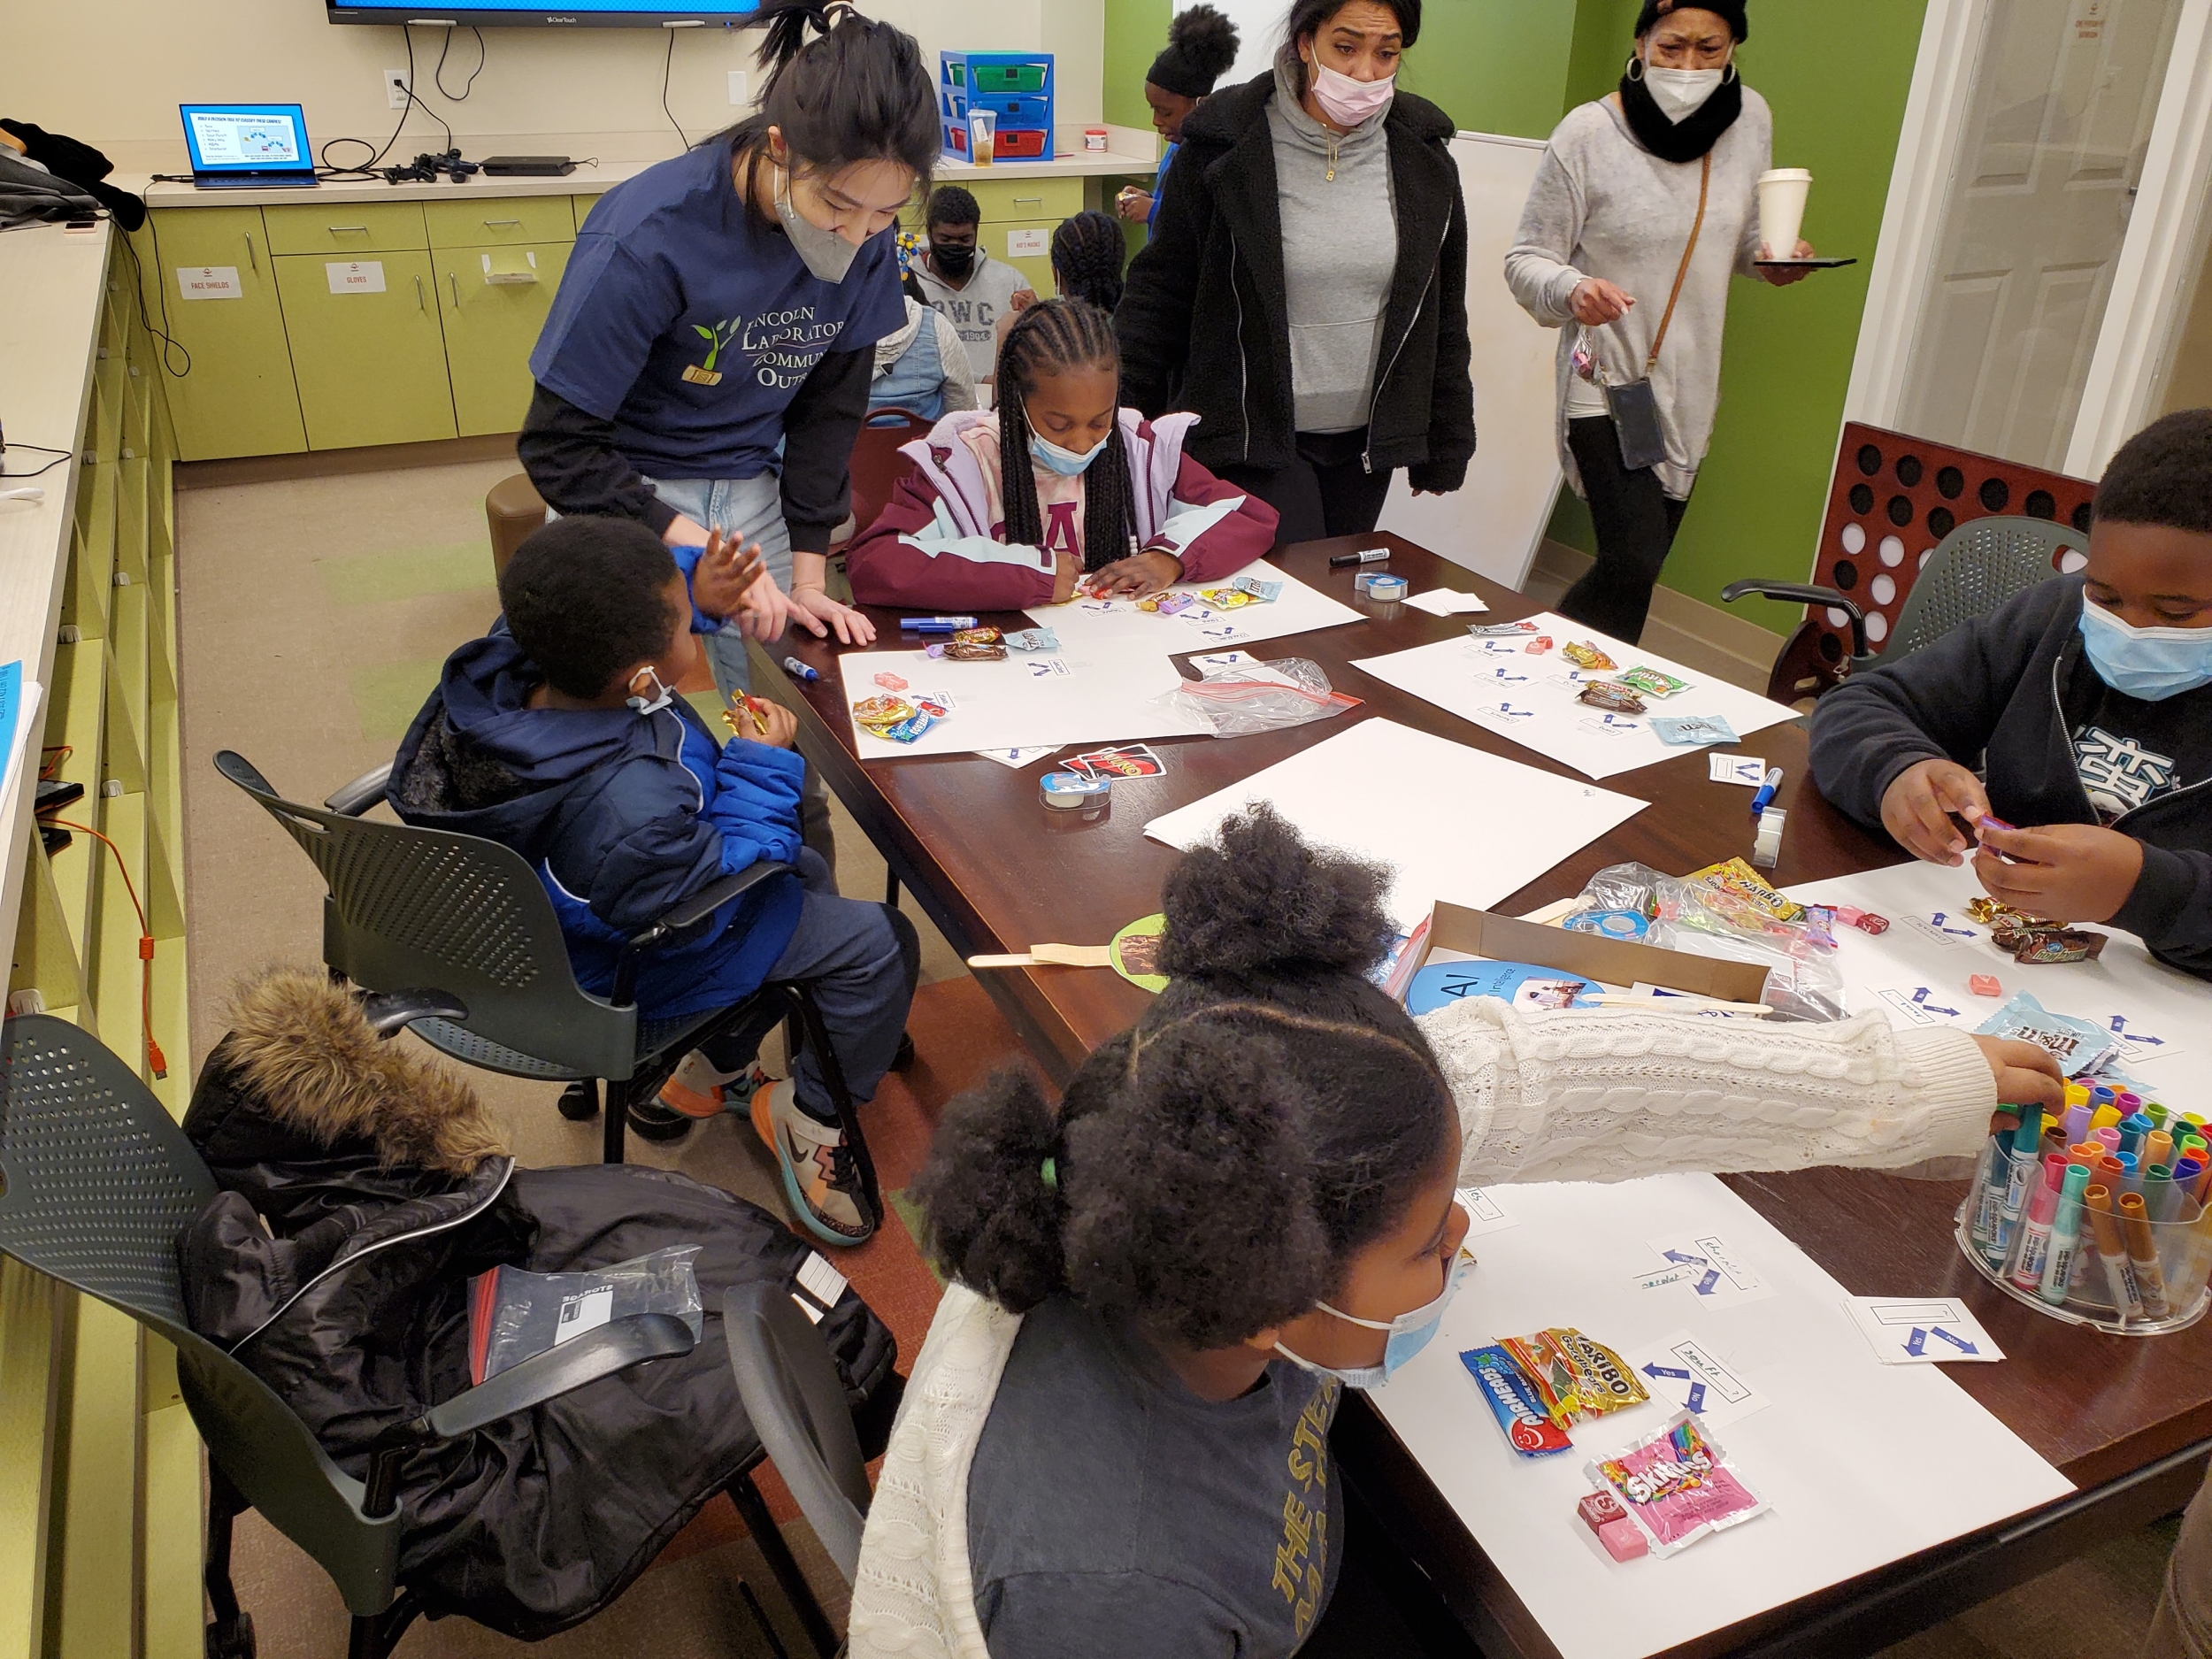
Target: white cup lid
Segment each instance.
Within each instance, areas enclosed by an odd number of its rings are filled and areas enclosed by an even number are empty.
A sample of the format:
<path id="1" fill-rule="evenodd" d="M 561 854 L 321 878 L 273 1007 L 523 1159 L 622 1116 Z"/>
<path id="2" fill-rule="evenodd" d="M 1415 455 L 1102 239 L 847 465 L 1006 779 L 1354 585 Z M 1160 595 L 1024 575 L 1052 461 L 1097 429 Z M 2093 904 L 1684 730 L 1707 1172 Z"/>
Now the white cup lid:
<path id="1" fill-rule="evenodd" d="M 1793 181 L 1812 182 L 1813 176 L 1809 170 L 1801 168 L 1772 169 L 1764 173 L 1759 178 L 1758 183 Z"/>

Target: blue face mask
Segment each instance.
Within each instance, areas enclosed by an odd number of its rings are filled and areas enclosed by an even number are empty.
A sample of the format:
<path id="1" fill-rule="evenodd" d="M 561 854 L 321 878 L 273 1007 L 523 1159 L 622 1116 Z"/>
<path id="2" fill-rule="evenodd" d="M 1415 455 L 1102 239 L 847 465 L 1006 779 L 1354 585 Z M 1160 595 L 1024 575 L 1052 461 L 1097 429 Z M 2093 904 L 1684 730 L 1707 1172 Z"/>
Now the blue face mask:
<path id="1" fill-rule="evenodd" d="M 1030 454 L 1038 464 L 1062 477 L 1072 477 L 1083 473 L 1102 450 L 1109 438 L 1102 437 L 1087 451 L 1076 452 L 1055 444 L 1036 433 L 1033 419 L 1029 447 Z"/>
<path id="2" fill-rule="evenodd" d="M 1445 1312 L 1474 1261 L 1463 1248 L 1456 1252 L 1442 1293 L 1430 1303 L 1384 1323 L 1347 1314 L 1325 1303 L 1317 1303 L 1320 1310 L 1362 1327 L 1389 1332 L 1382 1363 L 1373 1367 L 1340 1369 L 1326 1367 L 1305 1359 L 1278 1343 L 1276 1352 L 1310 1373 L 1334 1378 L 1348 1387 L 1369 1390 L 1383 1386 L 1391 1376 L 1421 1351 L 1437 1333 Z"/>
<path id="3" fill-rule="evenodd" d="M 2079 626 L 2089 660 L 2100 677 L 2113 689 L 2141 700 L 2157 702 L 2212 683 L 2212 627 L 2135 627 L 2085 596 Z"/>

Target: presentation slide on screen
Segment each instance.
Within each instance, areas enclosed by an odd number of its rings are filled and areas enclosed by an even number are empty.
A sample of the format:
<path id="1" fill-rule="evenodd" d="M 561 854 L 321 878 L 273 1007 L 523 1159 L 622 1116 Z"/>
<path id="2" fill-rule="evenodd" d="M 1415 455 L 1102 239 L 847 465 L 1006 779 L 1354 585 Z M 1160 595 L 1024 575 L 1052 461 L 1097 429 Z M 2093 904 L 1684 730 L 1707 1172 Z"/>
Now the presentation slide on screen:
<path id="1" fill-rule="evenodd" d="M 245 165 L 273 167 L 304 165 L 299 129 L 291 116 L 282 111 L 194 111 L 189 117 L 201 166 Z"/>

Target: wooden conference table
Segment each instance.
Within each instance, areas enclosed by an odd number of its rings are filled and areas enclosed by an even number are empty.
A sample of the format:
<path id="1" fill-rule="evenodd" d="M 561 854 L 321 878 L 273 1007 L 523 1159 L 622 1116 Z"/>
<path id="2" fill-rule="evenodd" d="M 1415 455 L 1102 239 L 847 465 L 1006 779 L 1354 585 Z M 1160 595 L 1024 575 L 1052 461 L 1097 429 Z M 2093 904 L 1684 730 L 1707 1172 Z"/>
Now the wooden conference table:
<path id="1" fill-rule="evenodd" d="M 1964 1296 L 2009 1358 L 2002 1364 L 1956 1366 L 1947 1373 L 2078 1486 L 2077 1495 L 2008 1525 L 1960 1539 L 1671 1651 L 1676 1655 L 1863 1655 L 2184 1505 L 2212 1458 L 2212 1318 L 2180 1335 L 2148 1340 L 2107 1337 L 2042 1317 L 1989 1288 L 1960 1258 L 1950 1233 L 1959 1187 L 1854 1170 L 1727 1178 L 1730 1185 L 1855 1294 L 1913 1293 Z M 1367 604 L 1327 556 L 1386 543 L 1415 594 L 1440 586 L 1479 593 L 1497 621 L 1534 615 L 1542 607 L 1394 535 L 1302 543 L 1274 557 L 1288 573 L 1370 614 L 1369 622 L 1265 642 L 1261 656 L 1310 657 L 1364 706 L 1320 725 L 1252 737 L 1152 740 L 1165 775 L 1116 781 L 1110 812 L 1095 824 L 1070 824 L 1041 805 L 1036 781 L 1050 763 L 1014 770 L 975 756 L 858 762 L 833 641 L 778 645 L 821 672 L 818 682 L 793 682 L 756 646 L 756 686 L 795 709 L 808 753 L 934 923 L 962 955 L 1021 952 L 1036 942 L 1097 943 L 1158 907 L 1163 880 L 1179 855 L 1143 835 L 1146 821 L 1233 784 L 1356 721 L 1378 715 L 1570 778 L 1581 775 L 1361 672 L 1351 661 L 1462 635 L 1471 619 Z M 1486 1655 L 1556 1659 L 1556 1650 L 1391 1430 L 1355 1395 L 1337 1425 L 1339 1460 L 1363 1502 Z M 1677 874 L 1752 849 L 1746 792 L 1709 783 L 1702 749 L 1603 781 L 1651 806 L 1494 908 L 1517 914 L 1575 894 L 1601 866 L 1633 860 Z M 1062 1083 L 1092 1048 L 1140 1017 L 1149 995 L 1108 971 L 1046 967 L 978 976 L 1040 1064 Z M 1743 745 L 1786 771 L 1778 802 L 1789 813 L 1776 884 L 1783 887 L 1896 863 L 1904 855 L 1829 808 L 1810 784 L 1801 723 L 1762 730 Z M 898 611 L 872 611 L 886 648 L 896 649 Z"/>

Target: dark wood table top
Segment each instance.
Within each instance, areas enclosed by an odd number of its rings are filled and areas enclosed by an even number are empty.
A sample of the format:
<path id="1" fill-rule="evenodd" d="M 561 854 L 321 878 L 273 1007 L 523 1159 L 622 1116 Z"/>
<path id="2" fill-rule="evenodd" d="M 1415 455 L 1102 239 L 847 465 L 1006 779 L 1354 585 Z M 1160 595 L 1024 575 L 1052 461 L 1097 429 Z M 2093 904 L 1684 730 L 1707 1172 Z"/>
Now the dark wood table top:
<path id="1" fill-rule="evenodd" d="M 1039 803 L 1036 782 L 1049 762 L 1015 771 L 976 756 L 862 762 L 856 759 L 834 642 L 779 646 L 821 672 L 816 683 L 763 674 L 756 681 L 798 710 L 807 752 L 954 946 L 964 955 L 1022 951 L 1035 942 L 1098 943 L 1154 910 L 1176 851 L 1143 835 L 1149 819 L 1232 785 L 1360 719 L 1383 717 L 1570 778 L 1582 774 L 1366 675 L 1352 661 L 1462 635 L 1471 621 L 1519 619 L 1543 607 L 1395 536 L 1380 535 L 1301 544 L 1274 556 L 1286 572 L 1370 614 L 1371 621 L 1263 642 L 1256 656 L 1310 657 L 1363 706 L 1333 720 L 1257 737 L 1148 740 L 1167 764 L 1162 778 L 1117 781 L 1110 814 L 1094 825 L 1068 824 Z M 1962 1261 L 1950 1234 L 1960 1187 L 1856 1170 L 1730 1178 L 1730 1185 L 1855 1294 L 1955 1294 L 1967 1301 L 2008 1356 L 2003 1364 L 1953 1366 L 1946 1373 L 2082 1488 L 2118 1481 L 2212 1436 L 2212 1320 L 2164 1339 L 2120 1339 L 2057 1323 L 1997 1294 Z M 1633 859 L 1677 874 L 1752 849 L 1747 790 L 1709 782 L 1702 749 L 1602 782 L 1651 806 L 1495 907 L 1517 914 L 1578 892 L 1597 868 Z M 1148 995 L 1108 971 L 1041 968 L 979 975 L 1044 1068 L 1063 1081 L 1087 1052 L 1139 1017 Z M 1905 855 L 1831 808 L 1811 785 L 1802 721 L 1747 736 L 1743 746 L 1786 770 L 1778 803 L 1789 812 L 1776 884 L 1783 887 L 1896 863 Z M 1329 555 L 1385 544 L 1414 593 L 1441 586 L 1477 593 L 1492 607 L 1488 618 L 1436 618 L 1406 606 L 1374 607 L 1353 590 L 1354 569 L 1330 569 Z M 1499 1605 L 1487 1633 L 1532 1655 L 1549 1649 L 1525 1615 Z M 887 649 L 902 612 L 872 611 Z M 1510 1590 L 1491 1573 L 1486 1600 L 1511 1602 Z"/>

